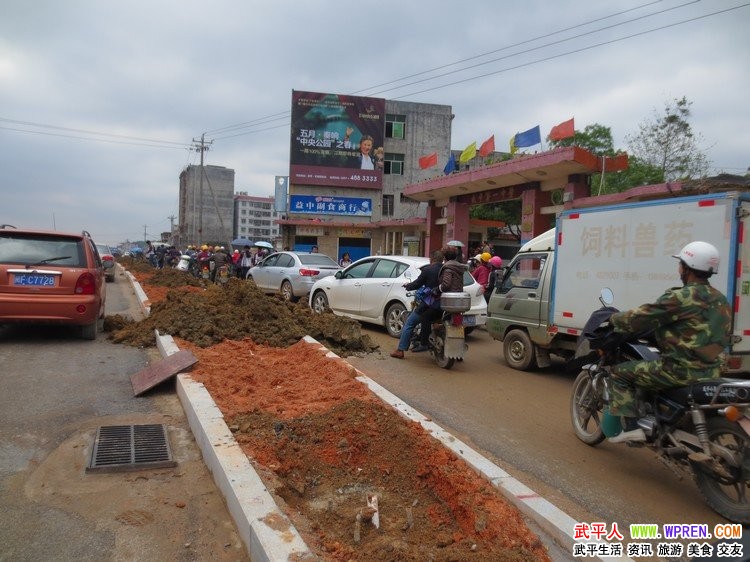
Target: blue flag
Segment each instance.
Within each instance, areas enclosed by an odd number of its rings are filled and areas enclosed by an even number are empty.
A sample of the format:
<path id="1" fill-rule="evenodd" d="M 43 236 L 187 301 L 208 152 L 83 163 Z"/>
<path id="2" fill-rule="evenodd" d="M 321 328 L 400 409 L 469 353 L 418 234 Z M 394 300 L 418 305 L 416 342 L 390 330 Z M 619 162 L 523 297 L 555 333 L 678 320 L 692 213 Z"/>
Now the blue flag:
<path id="1" fill-rule="evenodd" d="M 514 147 L 527 147 L 542 143 L 541 142 L 540 130 L 539 125 L 533 128 L 521 133 L 517 133 L 515 136 Z"/>
<path id="2" fill-rule="evenodd" d="M 451 152 L 449 159 L 444 168 L 444 174 L 447 175 L 451 174 L 456 168 L 456 162 L 454 154 Z"/>

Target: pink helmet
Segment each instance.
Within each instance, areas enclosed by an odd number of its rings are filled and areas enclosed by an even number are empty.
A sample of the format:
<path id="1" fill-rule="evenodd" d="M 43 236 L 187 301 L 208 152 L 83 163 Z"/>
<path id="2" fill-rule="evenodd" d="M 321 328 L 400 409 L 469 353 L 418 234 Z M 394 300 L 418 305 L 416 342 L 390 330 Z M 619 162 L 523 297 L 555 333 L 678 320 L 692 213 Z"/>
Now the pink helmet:
<path id="1" fill-rule="evenodd" d="M 489 260 L 489 264 L 498 269 L 502 267 L 502 259 L 498 256 L 494 256 Z"/>

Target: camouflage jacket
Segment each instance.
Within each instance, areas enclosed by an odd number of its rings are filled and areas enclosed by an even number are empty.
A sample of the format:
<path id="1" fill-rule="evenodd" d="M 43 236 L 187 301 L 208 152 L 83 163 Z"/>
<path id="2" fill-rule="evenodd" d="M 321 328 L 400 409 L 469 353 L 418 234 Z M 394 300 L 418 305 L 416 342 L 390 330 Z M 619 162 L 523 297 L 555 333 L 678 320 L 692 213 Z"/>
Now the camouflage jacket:
<path id="1" fill-rule="evenodd" d="M 643 305 L 631 310 L 613 314 L 610 320 L 618 332 L 637 333 L 653 330 L 664 365 L 683 375 L 716 377 L 723 361 L 723 349 L 728 346 L 731 326 L 731 309 L 724 295 L 707 283 L 692 283 L 666 291 L 655 303 Z"/>

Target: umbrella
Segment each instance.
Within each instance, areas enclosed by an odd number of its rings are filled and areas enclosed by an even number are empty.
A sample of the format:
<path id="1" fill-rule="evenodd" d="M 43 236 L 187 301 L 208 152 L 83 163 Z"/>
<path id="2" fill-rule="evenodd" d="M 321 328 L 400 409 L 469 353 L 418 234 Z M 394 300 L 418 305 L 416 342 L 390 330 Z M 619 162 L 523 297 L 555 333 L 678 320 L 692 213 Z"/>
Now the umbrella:
<path id="1" fill-rule="evenodd" d="M 448 242 L 447 241 L 447 246 L 452 246 L 461 248 L 465 245 L 461 242 L 457 240 L 452 240 Z"/>
<path id="2" fill-rule="evenodd" d="M 271 249 L 273 249 L 273 245 L 271 243 L 264 241 L 258 241 L 253 244 L 254 246 L 259 247 Z"/>
<path id="3" fill-rule="evenodd" d="M 234 246 L 251 246 L 253 245 L 252 241 L 246 238 L 244 238 L 240 237 L 233 240 L 231 243 Z"/>
<path id="4" fill-rule="evenodd" d="M 137 246 L 132 248 L 129 251 L 132 253 L 143 253 L 143 249 Z"/>

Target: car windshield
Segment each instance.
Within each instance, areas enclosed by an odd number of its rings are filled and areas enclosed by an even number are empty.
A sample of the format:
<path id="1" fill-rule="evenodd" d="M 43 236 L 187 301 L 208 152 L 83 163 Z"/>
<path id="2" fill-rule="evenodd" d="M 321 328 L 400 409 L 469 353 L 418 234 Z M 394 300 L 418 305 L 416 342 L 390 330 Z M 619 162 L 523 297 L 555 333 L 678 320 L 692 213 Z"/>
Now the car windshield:
<path id="1" fill-rule="evenodd" d="M 44 235 L 0 235 L 0 263 L 7 264 L 40 265 L 47 264 L 78 267 L 85 267 L 85 258 L 83 250 L 82 241 L 78 239 Z"/>
<path id="2" fill-rule="evenodd" d="M 340 267 L 333 259 L 328 256 L 324 254 L 312 254 L 298 254 L 298 258 L 303 265 L 314 265 Z"/>

